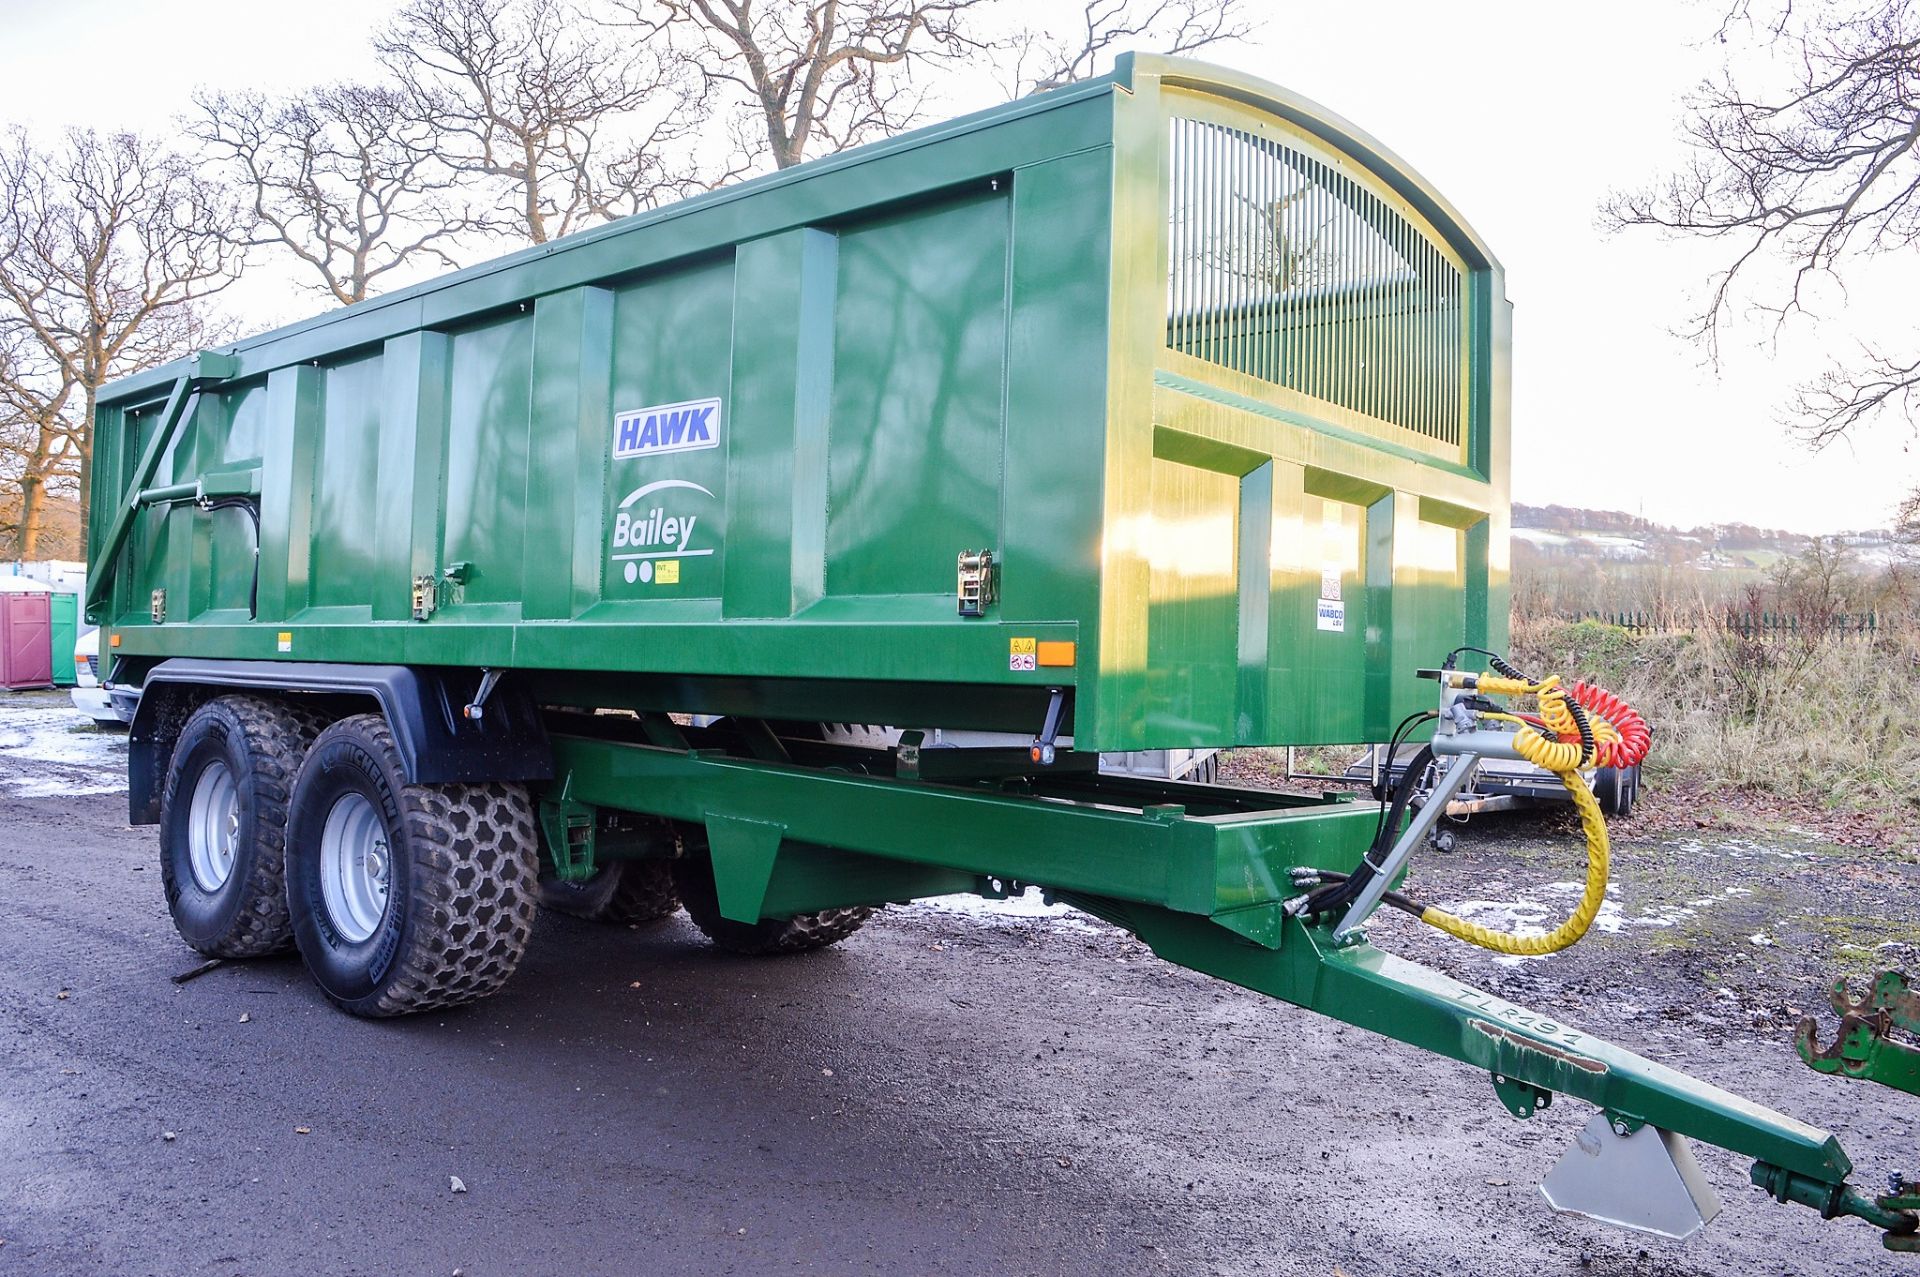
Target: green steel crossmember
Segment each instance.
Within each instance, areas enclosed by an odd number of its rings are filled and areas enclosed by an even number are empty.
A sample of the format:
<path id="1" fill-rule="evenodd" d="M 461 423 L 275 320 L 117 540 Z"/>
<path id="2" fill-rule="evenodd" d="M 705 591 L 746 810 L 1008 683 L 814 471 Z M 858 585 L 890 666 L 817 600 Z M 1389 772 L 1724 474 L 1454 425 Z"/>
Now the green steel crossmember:
<path id="1" fill-rule="evenodd" d="M 736 883 L 740 899 L 758 901 L 777 848 L 809 845 L 1156 906 L 1217 919 L 1223 926 L 1267 945 L 1280 942 L 1282 900 L 1293 893 L 1288 870 L 1294 865 L 1348 869 L 1371 841 L 1378 814 L 1374 805 L 1276 798 L 1275 810 L 1192 817 L 1176 806 L 1125 809 L 1096 801 L 1074 802 L 878 778 L 556 734 L 553 791 L 579 802 L 705 824 L 714 851 L 724 907 Z"/>
<path id="2" fill-rule="evenodd" d="M 868 695 L 897 691 L 898 710 L 910 720 L 929 711 L 923 698 L 944 686 L 952 700 L 998 707 L 1020 702 L 1025 730 L 1038 730 L 1050 686 L 1075 686 L 1084 672 L 1078 668 L 1015 673 L 1006 670 L 1009 635 L 1073 641 L 1078 631 L 1072 624 L 958 623 L 943 621 L 889 623 L 886 645 L 871 644 L 872 626 L 848 622 L 726 619 L 716 607 L 647 627 L 649 645 L 636 645 L 634 618 L 613 613 L 564 621 L 488 620 L 460 614 L 458 604 L 443 606 L 431 621 L 371 621 L 363 608 L 353 617 L 320 623 L 307 614 L 269 624 L 200 615 L 191 625 L 148 623 L 145 604 L 117 619 L 121 656 L 320 660 L 340 662 L 483 666 L 538 670 L 543 702 L 603 707 L 623 684 L 667 679 L 683 690 L 691 677 L 725 679 L 747 691 L 742 702 L 766 713 L 769 692 L 820 701 L 819 720 L 833 720 L 834 682 L 846 682 Z M 792 667 L 808 664 L 815 672 L 807 680 L 737 677 L 737 652 L 748 646 Z M 931 661 L 948 670 L 990 672 L 995 682 L 904 683 Z M 706 712 L 714 708 L 694 695 L 686 708 Z M 649 688 L 648 706 L 658 705 L 657 688 Z"/>
<path id="3" fill-rule="evenodd" d="M 1162 958 L 1411 1045 L 1486 1069 L 1491 1074 L 1590 1102 L 1616 1116 L 1647 1123 L 1831 1185 L 1842 1184 L 1852 1163 L 1832 1135 L 1543 1016 L 1363 943 L 1336 947 L 1328 932 L 1288 919 L 1286 936 L 1277 951 L 1250 947 L 1200 919 L 1163 910 L 1076 899 L 1072 902 L 1135 933 Z"/>

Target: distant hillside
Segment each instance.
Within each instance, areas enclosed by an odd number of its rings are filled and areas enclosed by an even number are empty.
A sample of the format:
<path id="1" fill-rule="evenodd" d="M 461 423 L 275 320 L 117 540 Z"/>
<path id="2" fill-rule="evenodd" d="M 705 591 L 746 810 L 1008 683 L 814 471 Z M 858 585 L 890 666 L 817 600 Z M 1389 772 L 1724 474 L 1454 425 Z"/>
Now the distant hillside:
<path id="1" fill-rule="evenodd" d="M 1801 555 L 1813 539 L 1802 534 L 1737 523 L 1675 528 L 1622 512 L 1514 503 L 1512 541 L 1516 561 L 1605 560 L 1713 570 L 1766 568 L 1781 558 Z M 1846 545 L 1861 566 L 1884 566 L 1896 563 L 1920 563 L 1920 550 L 1885 530 L 1837 533 L 1829 539 Z"/>

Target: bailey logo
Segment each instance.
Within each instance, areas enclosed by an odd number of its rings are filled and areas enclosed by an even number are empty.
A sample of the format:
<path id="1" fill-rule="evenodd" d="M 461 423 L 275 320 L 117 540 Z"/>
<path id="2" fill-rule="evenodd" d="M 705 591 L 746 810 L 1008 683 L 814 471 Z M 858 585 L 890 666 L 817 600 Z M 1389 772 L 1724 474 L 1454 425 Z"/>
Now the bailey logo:
<path id="1" fill-rule="evenodd" d="M 712 448 L 719 445 L 722 416 L 720 399 L 711 398 L 642 408 L 617 413 L 614 420 L 612 458 L 623 459 Z"/>
<path id="2" fill-rule="evenodd" d="M 682 559 L 712 556 L 712 547 L 694 548 L 694 538 L 703 518 L 686 512 L 677 504 L 689 498 L 672 495 L 683 490 L 708 498 L 715 496 L 709 489 L 688 480 L 668 479 L 643 485 L 627 495 L 617 508 L 611 532 L 612 560 L 620 564 L 627 583 L 679 584 Z"/>

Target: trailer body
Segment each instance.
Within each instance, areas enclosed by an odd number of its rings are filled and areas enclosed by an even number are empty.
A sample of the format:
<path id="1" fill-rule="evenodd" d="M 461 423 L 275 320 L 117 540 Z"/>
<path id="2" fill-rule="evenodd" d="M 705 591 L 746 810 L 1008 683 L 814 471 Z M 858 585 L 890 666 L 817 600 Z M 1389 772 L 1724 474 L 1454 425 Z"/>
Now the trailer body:
<path id="1" fill-rule="evenodd" d="M 775 717 L 813 718 L 825 684 L 846 720 L 1034 730 L 1049 687 L 1064 687 L 1076 745 L 1106 751 L 1376 740 L 1423 698 L 1410 682 L 1415 653 L 1503 643 L 1507 535 L 1507 311 L 1498 264 L 1444 200 L 1383 147 L 1322 109 L 1234 74 L 1142 57 L 1107 79 L 1055 91 L 581 234 L 225 348 L 195 367 L 173 364 L 109 387 L 99 406 L 89 616 L 114 628 L 121 657 L 425 663 L 675 680 L 690 711 L 719 711 L 744 686 Z M 177 499 L 205 481 L 258 494 L 258 575 L 248 518 Z M 990 551 L 981 615 L 960 615 L 957 559 Z M 138 491 L 177 494 L 128 509 Z M 164 431 L 152 473 L 136 474 Z"/>

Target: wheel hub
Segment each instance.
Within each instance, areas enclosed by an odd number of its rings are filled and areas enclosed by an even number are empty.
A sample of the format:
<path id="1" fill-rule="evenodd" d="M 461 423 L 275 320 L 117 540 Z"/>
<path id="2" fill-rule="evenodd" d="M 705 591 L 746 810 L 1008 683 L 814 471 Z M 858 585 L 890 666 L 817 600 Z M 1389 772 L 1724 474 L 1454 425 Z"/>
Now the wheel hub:
<path id="1" fill-rule="evenodd" d="M 231 877 L 239 843 L 240 828 L 238 791 L 231 771 L 222 760 L 215 759 L 207 764 L 196 780 L 189 807 L 187 831 L 189 870 L 197 886 L 210 894 L 219 891 Z"/>
<path id="2" fill-rule="evenodd" d="M 321 835 L 320 866 L 323 903 L 333 927 L 350 943 L 363 943 L 376 932 L 387 910 L 391 887 L 391 854 L 384 822 L 372 803 L 357 793 L 342 796 L 329 812 Z"/>

